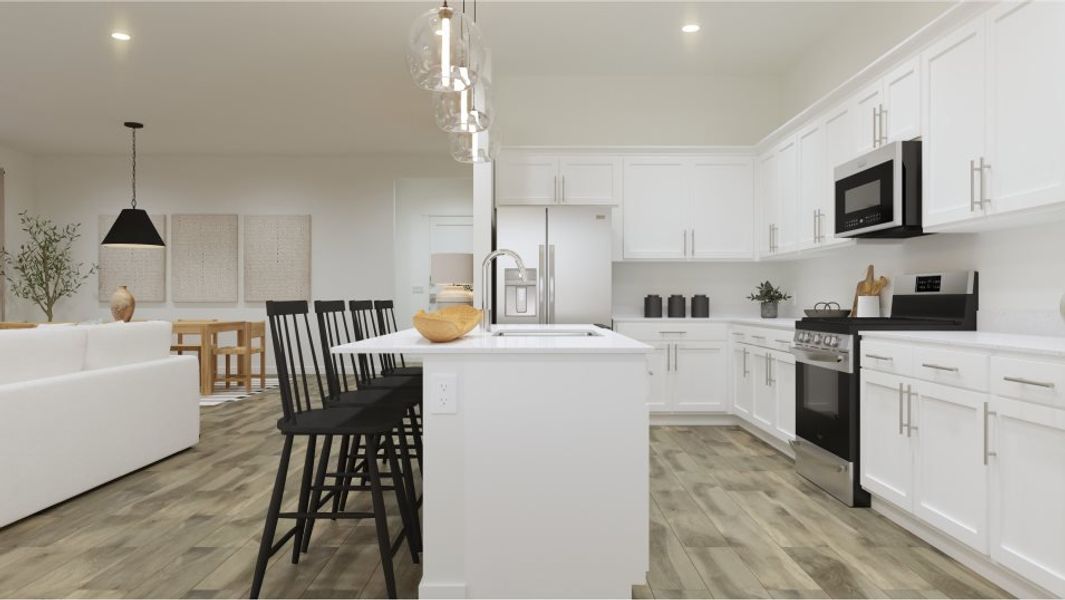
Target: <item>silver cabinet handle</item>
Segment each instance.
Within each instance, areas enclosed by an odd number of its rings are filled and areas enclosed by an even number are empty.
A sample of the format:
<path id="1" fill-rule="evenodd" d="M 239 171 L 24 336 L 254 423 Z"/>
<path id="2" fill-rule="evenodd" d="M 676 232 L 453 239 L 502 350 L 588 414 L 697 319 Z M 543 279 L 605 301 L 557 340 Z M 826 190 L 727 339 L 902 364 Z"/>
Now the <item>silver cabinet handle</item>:
<path id="1" fill-rule="evenodd" d="M 555 299 L 556 295 L 555 282 L 555 246 L 551 244 L 547 246 L 548 269 L 548 299 L 547 315 L 549 324 L 553 324 L 555 317 Z"/>
<path id="2" fill-rule="evenodd" d="M 989 444 L 989 417 L 998 413 L 989 410 L 989 403 L 985 401 L 983 404 L 983 465 L 988 465 L 990 456 L 996 456 L 995 452 L 990 451 Z"/>
<path id="3" fill-rule="evenodd" d="M 900 436 L 903 434 L 904 422 L 903 397 L 904 397 L 904 384 L 899 382 L 898 391 L 898 433 Z"/>
<path id="4" fill-rule="evenodd" d="M 969 176 L 970 182 L 970 211 L 975 212 L 979 207 L 976 200 L 976 193 L 975 186 L 976 188 L 975 176 L 978 172 L 975 160 L 970 160 L 970 172 Z"/>
<path id="5" fill-rule="evenodd" d="M 683 254 L 686 258 L 688 255 L 688 230 L 683 230 Z"/>
<path id="6" fill-rule="evenodd" d="M 878 146 L 879 136 L 878 130 L 879 116 L 879 107 L 874 107 L 872 116 L 873 120 L 872 127 L 872 147 L 875 148 Z"/>
<path id="7" fill-rule="evenodd" d="M 1055 382 L 1041 382 L 1018 377 L 1005 376 L 1002 380 L 1009 382 L 1046 388 L 1051 389 L 1055 388 Z"/>
<path id="8" fill-rule="evenodd" d="M 746 379 L 749 374 L 748 365 L 748 355 L 749 353 L 746 347 L 743 351 L 743 377 Z"/>
<path id="9" fill-rule="evenodd" d="M 673 358 L 674 371 L 679 370 L 679 362 L 678 358 L 679 344 L 673 344 L 673 348 L 674 360 Z"/>
<path id="10" fill-rule="evenodd" d="M 691 249 L 690 256 L 694 257 L 695 251 L 695 230 L 693 229 L 691 230 L 690 241 L 690 247 Z"/>
<path id="11" fill-rule="evenodd" d="M 771 387 L 775 385 L 776 381 L 773 373 L 774 369 L 775 359 L 767 354 L 767 370 L 769 377 L 769 384 Z"/>
<path id="12" fill-rule="evenodd" d="M 731 332 L 731 335 L 736 336 L 742 336 L 745 335 L 741 332 Z"/>
<path id="13" fill-rule="evenodd" d="M 792 341 L 793 340 L 786 340 L 778 339 L 774 339 L 775 342 L 783 344 L 787 344 L 790 345 Z"/>
<path id="14" fill-rule="evenodd" d="M 672 369 L 671 352 L 671 348 L 672 344 L 668 344 L 666 348 L 667 366 L 667 372 L 671 371 Z"/>
<path id="15" fill-rule="evenodd" d="M 886 133 L 886 123 L 887 125 L 886 115 L 888 111 L 886 110 L 881 103 L 879 115 L 880 121 L 879 125 L 880 129 L 880 145 L 882 145 L 888 141 L 888 137 Z"/>
<path id="16" fill-rule="evenodd" d="M 907 384 L 906 388 L 907 402 L 907 417 L 906 421 L 907 437 L 911 437 L 913 431 L 918 429 L 918 427 L 913 425 L 912 402 L 913 393 L 911 384 Z"/>
<path id="17" fill-rule="evenodd" d="M 668 334 L 682 335 L 688 333 L 685 331 L 659 331 L 658 333 L 661 335 L 670 335 Z"/>
<path id="18" fill-rule="evenodd" d="M 558 186 L 559 188 L 558 180 L 558 176 L 556 175 L 554 176 L 553 193 L 553 197 L 552 199 L 553 203 L 558 203 Z"/>
<path id="19" fill-rule="evenodd" d="M 818 240 L 818 232 L 817 215 L 818 211 L 814 209 L 813 214 L 813 243 L 817 244 Z"/>
<path id="20" fill-rule="evenodd" d="M 566 202 L 565 181 L 565 177 L 564 173 L 561 177 L 561 188 L 560 200 L 563 204 Z"/>
<path id="21" fill-rule="evenodd" d="M 922 363 L 921 365 L 922 367 L 940 371 L 951 372 L 959 372 L 959 367 L 950 367 L 929 363 Z"/>
<path id="22" fill-rule="evenodd" d="M 987 188 L 986 173 L 991 167 L 990 163 L 986 162 L 984 157 L 982 155 L 979 160 L 979 171 L 980 187 L 979 206 L 983 209 L 985 203 L 990 203 L 991 199 L 988 194 Z"/>
<path id="23" fill-rule="evenodd" d="M 893 361 L 893 357 L 870 354 L 866 353 L 864 357 L 877 360 Z"/>
<path id="24" fill-rule="evenodd" d="M 547 324 L 546 305 L 546 245 L 538 245 L 537 300 L 538 324 Z"/>

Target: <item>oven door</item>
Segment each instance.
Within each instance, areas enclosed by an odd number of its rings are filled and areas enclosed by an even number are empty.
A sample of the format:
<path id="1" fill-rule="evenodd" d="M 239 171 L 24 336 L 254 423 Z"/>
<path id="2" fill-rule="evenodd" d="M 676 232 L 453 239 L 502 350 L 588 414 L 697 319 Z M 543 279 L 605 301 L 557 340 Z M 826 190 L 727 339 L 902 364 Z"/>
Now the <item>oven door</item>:
<path id="1" fill-rule="evenodd" d="M 881 147 L 860 158 L 835 168 L 835 231 L 837 237 L 853 237 L 903 225 L 902 193 L 900 176 L 902 168 L 901 145 L 896 143 Z"/>
<path id="2" fill-rule="evenodd" d="M 839 370 L 808 361 L 797 355 L 796 366 L 796 432 L 798 436 L 849 462 L 853 462 L 855 458 L 856 423 L 852 420 L 852 403 L 857 393 L 857 375 L 847 369 Z"/>

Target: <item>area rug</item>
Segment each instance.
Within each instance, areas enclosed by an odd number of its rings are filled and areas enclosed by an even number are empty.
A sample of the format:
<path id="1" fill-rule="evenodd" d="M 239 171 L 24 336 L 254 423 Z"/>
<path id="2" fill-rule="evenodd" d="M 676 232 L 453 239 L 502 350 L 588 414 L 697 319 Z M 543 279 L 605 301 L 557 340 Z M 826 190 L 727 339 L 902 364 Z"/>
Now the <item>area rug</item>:
<path id="1" fill-rule="evenodd" d="M 265 387 L 258 387 L 258 380 L 253 381 L 252 391 L 248 392 L 242 387 L 232 387 L 228 390 L 225 389 L 224 384 L 217 384 L 213 394 L 201 398 L 200 406 L 213 406 L 238 401 L 260 395 L 268 391 L 278 388 L 279 384 L 277 379 L 268 377 L 265 381 Z"/>

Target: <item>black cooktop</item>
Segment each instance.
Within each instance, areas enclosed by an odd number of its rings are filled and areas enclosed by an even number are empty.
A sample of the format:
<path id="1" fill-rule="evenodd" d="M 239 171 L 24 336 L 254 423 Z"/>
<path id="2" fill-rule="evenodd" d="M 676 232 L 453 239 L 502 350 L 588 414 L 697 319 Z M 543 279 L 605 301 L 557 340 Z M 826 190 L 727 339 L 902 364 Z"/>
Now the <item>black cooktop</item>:
<path id="1" fill-rule="evenodd" d="M 851 334 L 863 330 L 966 330 L 975 329 L 975 325 L 969 325 L 965 319 L 956 319 L 909 317 L 855 318 L 846 317 L 840 318 L 806 317 L 796 323 L 796 328 L 800 329 L 833 333 L 847 333 Z"/>

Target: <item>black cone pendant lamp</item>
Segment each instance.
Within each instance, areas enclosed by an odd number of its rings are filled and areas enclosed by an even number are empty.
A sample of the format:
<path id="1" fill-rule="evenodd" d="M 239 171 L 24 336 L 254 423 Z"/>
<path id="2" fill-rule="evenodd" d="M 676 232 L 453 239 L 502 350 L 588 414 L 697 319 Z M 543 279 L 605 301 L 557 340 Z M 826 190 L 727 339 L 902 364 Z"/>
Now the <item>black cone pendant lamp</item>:
<path id="1" fill-rule="evenodd" d="M 132 195 L 131 208 L 123 209 L 102 242 L 103 246 L 128 247 L 164 247 L 164 243 L 145 210 L 137 208 L 136 189 L 136 130 L 143 128 L 143 124 L 135 122 L 125 122 L 125 126 L 130 128 L 132 137 L 132 167 L 131 171 Z"/>

